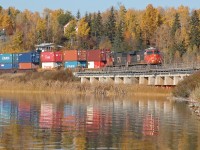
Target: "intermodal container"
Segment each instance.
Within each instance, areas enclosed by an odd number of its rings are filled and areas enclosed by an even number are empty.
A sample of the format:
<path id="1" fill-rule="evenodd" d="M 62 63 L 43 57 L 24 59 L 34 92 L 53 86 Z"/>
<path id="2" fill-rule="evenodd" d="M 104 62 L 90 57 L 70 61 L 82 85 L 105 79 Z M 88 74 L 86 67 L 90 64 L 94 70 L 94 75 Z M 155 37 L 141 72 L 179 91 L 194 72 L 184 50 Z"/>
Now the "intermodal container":
<path id="1" fill-rule="evenodd" d="M 0 54 L 0 63 L 4 64 L 7 63 L 12 63 L 13 59 L 13 54 Z"/>
<path id="2" fill-rule="evenodd" d="M 29 102 L 24 102 L 20 101 L 18 105 L 18 116 L 19 122 L 20 124 L 25 125 L 30 123 L 30 119 L 31 115 L 30 110 L 31 107 Z"/>
<path id="3" fill-rule="evenodd" d="M 13 56 L 13 64 L 15 64 L 19 62 L 19 54 L 12 54 Z"/>
<path id="4" fill-rule="evenodd" d="M 63 60 L 63 52 L 59 51 L 53 53 L 55 53 L 55 62 L 62 62 Z"/>
<path id="5" fill-rule="evenodd" d="M 39 64 L 40 62 L 40 52 L 36 52 L 33 54 L 35 54 L 34 58 L 34 62 L 32 63 L 36 63 Z"/>
<path id="6" fill-rule="evenodd" d="M 52 69 L 58 67 L 58 64 L 55 62 L 42 62 L 42 68 L 45 69 Z"/>
<path id="7" fill-rule="evenodd" d="M 94 68 L 101 68 L 105 66 L 105 63 L 101 61 L 95 61 L 94 64 Z"/>
<path id="8" fill-rule="evenodd" d="M 41 60 L 41 62 L 56 62 L 55 55 L 55 53 L 53 52 L 41 52 L 40 58 Z"/>
<path id="9" fill-rule="evenodd" d="M 87 61 L 67 61 L 67 63 L 66 61 L 64 65 L 66 69 L 67 68 L 75 68 L 80 67 L 85 68 L 87 63 L 85 62 Z"/>
<path id="10" fill-rule="evenodd" d="M 87 50 L 87 61 L 106 61 L 106 50 Z"/>
<path id="11" fill-rule="evenodd" d="M 65 50 L 63 53 L 64 58 L 62 59 L 65 61 L 86 61 L 87 55 L 86 50 Z"/>
<path id="12" fill-rule="evenodd" d="M 88 68 L 94 68 L 94 61 L 88 61 L 88 65 L 87 63 Z"/>
<path id="13" fill-rule="evenodd" d="M 27 52 L 25 53 L 19 53 L 19 57 L 18 55 L 19 58 L 18 59 L 19 63 L 39 63 L 40 57 L 40 53 L 38 52 Z"/>
<path id="14" fill-rule="evenodd" d="M 7 100 L 1 100 L 0 103 L 1 112 L 0 110 L 1 119 L 7 123 L 9 123 L 11 118 L 11 111 L 12 105 L 11 101 Z"/>
<path id="15" fill-rule="evenodd" d="M 12 69 L 13 68 L 13 64 L 11 63 L 6 63 L 2 64 L 1 62 L 0 67 L 0 69 Z"/>
<path id="16" fill-rule="evenodd" d="M 31 54 L 31 52 L 28 52 L 24 53 L 19 53 L 19 63 L 24 63 L 33 62 L 32 52 Z"/>
<path id="17" fill-rule="evenodd" d="M 41 105 L 41 109 L 39 123 L 40 128 L 50 128 L 52 127 L 53 119 L 53 108 L 54 110 L 53 104 L 49 103 L 42 103 Z"/>
<path id="18" fill-rule="evenodd" d="M 36 69 L 38 67 L 40 66 L 33 64 L 35 63 L 19 63 L 19 69 Z"/>

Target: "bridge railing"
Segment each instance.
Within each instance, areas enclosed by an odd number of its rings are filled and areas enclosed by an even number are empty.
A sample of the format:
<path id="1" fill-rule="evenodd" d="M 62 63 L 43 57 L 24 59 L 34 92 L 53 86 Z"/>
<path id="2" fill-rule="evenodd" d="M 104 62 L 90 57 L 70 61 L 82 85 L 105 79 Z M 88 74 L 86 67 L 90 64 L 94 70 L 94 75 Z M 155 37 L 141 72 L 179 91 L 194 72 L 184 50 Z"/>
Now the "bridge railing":
<path id="1" fill-rule="evenodd" d="M 102 68 L 98 70 L 86 70 L 74 73 L 76 77 L 87 76 L 106 76 L 111 75 L 111 76 L 130 75 L 152 75 L 171 74 L 191 74 L 197 71 L 198 70 L 200 70 L 200 63 L 192 63 L 188 64 L 180 63 L 173 64 L 157 65 L 138 66 L 124 67 L 108 67 Z"/>

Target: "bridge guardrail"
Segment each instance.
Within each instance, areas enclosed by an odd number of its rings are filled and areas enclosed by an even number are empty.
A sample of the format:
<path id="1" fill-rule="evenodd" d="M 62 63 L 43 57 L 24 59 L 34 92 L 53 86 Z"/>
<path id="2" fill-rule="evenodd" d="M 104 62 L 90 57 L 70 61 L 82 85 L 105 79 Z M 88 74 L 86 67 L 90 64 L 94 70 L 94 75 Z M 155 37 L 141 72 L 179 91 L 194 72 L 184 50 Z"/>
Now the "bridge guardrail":
<path id="1" fill-rule="evenodd" d="M 105 71 L 101 72 L 76 72 L 75 75 L 76 77 L 91 76 L 125 76 L 129 75 L 131 76 L 148 75 L 166 75 L 183 74 L 192 74 L 198 70 L 186 69 L 184 70 L 171 70 L 163 71 L 165 70 L 160 71 L 156 70 L 152 71 L 130 71 L 122 72 L 124 71 L 120 72 L 103 72 Z"/>

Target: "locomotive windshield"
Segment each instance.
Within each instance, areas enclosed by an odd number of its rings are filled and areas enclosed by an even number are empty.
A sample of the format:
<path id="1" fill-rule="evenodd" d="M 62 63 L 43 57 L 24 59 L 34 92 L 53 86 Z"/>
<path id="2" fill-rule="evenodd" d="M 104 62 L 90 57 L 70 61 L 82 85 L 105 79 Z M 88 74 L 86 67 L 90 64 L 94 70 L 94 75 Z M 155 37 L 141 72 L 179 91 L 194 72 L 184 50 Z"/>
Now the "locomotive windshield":
<path id="1" fill-rule="evenodd" d="M 147 51 L 146 54 L 149 55 L 153 54 L 153 51 Z"/>
<path id="2" fill-rule="evenodd" d="M 147 56 L 148 55 L 155 54 L 159 54 L 161 53 L 157 50 L 150 50 L 146 51 Z"/>
<path id="3" fill-rule="evenodd" d="M 157 49 L 156 51 L 155 49 L 154 54 L 160 54 L 160 53 Z"/>

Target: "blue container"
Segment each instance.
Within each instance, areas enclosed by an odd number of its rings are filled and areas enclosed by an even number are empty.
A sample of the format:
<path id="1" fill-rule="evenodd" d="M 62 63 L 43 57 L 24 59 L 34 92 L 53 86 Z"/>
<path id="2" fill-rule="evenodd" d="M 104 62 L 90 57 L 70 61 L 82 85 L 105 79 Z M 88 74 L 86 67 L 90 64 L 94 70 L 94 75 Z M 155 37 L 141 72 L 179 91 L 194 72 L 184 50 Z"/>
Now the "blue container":
<path id="1" fill-rule="evenodd" d="M 4 64 L 7 63 L 12 63 L 13 59 L 13 54 L 0 54 L 0 63 Z"/>
<path id="2" fill-rule="evenodd" d="M 19 57 L 19 54 L 13 54 L 13 61 L 12 64 L 14 69 L 15 67 L 15 69 L 19 67 L 19 59 L 18 61 Z"/>
<path id="3" fill-rule="evenodd" d="M 35 52 L 34 51 L 35 55 L 33 59 L 34 60 L 33 63 L 39 63 L 40 61 L 40 52 Z"/>
<path id="4" fill-rule="evenodd" d="M 64 65 L 65 67 L 66 68 L 74 68 L 81 67 L 85 68 L 86 66 L 86 61 L 67 61 L 67 63 L 66 61 Z"/>
<path id="5" fill-rule="evenodd" d="M 5 64 L 7 63 L 3 64 L 1 62 L 0 67 L 0 69 L 13 69 L 13 65 L 14 64 L 10 63 Z"/>
<path id="6" fill-rule="evenodd" d="M 81 67 L 86 68 L 87 62 L 85 61 L 81 61 L 79 62 Z"/>
<path id="7" fill-rule="evenodd" d="M 0 113 L 1 117 L 4 121 L 4 123 L 7 122 L 7 124 L 9 120 L 10 122 L 11 114 L 11 102 L 8 100 L 3 100 L 1 101 L 0 102 Z M 4 120 L 5 118 L 6 120 L 7 121 Z"/>
<path id="8" fill-rule="evenodd" d="M 18 59 L 19 63 L 32 63 L 33 62 L 32 57 L 32 52 L 27 52 L 29 53 L 19 53 L 19 58 Z"/>
<path id="9" fill-rule="evenodd" d="M 40 61 L 40 52 L 35 52 L 31 51 L 33 52 L 21 53 L 19 53 L 19 61 L 18 59 L 19 63 L 39 63 Z"/>

